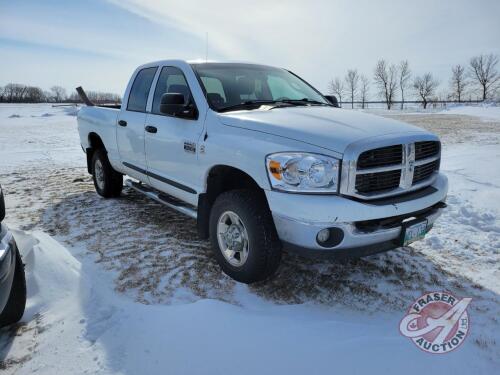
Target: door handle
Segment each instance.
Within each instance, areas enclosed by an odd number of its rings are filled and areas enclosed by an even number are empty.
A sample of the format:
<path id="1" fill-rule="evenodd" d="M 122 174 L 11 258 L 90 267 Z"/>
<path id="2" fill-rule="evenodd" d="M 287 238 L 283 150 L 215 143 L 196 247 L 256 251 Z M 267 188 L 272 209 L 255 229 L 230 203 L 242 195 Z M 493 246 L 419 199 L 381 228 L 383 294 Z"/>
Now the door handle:
<path id="1" fill-rule="evenodd" d="M 123 127 L 127 126 L 127 121 L 123 120 L 119 120 L 118 123 L 119 125 Z"/>
<path id="2" fill-rule="evenodd" d="M 153 126 L 148 125 L 148 126 L 145 127 L 145 130 L 150 133 L 157 133 L 157 128 Z"/>

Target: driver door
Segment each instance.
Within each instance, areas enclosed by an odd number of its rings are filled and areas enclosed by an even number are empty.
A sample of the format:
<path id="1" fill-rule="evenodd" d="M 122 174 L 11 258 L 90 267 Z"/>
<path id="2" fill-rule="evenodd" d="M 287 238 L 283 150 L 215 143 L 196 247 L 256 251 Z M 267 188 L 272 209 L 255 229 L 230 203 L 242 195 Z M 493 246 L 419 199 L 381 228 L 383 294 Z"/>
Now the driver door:
<path id="1" fill-rule="evenodd" d="M 203 131 L 203 121 L 200 115 L 193 119 L 180 118 L 160 113 L 160 103 L 162 95 L 166 93 L 180 93 L 184 95 L 185 103 L 192 101 L 195 105 L 187 80 L 181 69 L 170 66 L 164 66 L 161 71 L 155 88 L 151 111 L 146 118 L 145 151 L 150 185 L 164 192 L 193 204 L 197 204 L 197 190 L 201 189 L 195 185 L 199 180 L 198 151 L 198 143 Z"/>

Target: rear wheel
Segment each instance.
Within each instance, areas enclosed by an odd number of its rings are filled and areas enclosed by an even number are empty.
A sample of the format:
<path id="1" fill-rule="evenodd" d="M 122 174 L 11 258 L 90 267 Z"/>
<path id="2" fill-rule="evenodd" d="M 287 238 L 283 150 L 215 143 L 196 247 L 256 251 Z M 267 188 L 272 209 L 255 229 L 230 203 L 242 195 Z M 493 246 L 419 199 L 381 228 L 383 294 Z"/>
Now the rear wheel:
<path id="1" fill-rule="evenodd" d="M 210 238 L 215 256 L 223 271 L 235 280 L 246 283 L 251 283 L 263 280 L 274 274 L 278 267 L 281 259 L 281 243 L 277 235 L 271 215 L 266 203 L 258 192 L 247 190 L 236 190 L 223 193 L 217 198 L 212 208 L 210 216 Z"/>
<path id="2" fill-rule="evenodd" d="M 6 326 L 18 322 L 22 317 L 24 313 L 26 301 L 26 284 L 24 268 L 21 257 L 18 250 L 16 248 L 16 261 L 14 277 L 8 301 L 4 309 L 0 315 L 0 327 Z"/>
<path id="3" fill-rule="evenodd" d="M 92 174 L 95 188 L 98 194 L 106 198 L 115 197 L 120 196 L 123 186 L 123 176 L 114 170 L 109 162 L 106 151 L 103 149 L 99 149 L 94 152 L 92 160 Z"/>

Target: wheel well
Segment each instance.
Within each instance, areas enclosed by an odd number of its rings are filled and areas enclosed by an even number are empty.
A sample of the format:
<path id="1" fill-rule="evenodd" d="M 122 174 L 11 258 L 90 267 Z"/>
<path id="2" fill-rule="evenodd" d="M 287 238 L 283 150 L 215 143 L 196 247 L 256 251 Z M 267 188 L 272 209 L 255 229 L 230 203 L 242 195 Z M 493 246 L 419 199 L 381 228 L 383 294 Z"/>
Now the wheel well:
<path id="1" fill-rule="evenodd" d="M 84 151 L 86 151 L 87 161 L 87 169 L 89 174 L 92 174 L 92 159 L 94 151 L 101 148 L 105 150 L 105 147 L 99 135 L 93 132 L 89 133 L 88 137 L 89 143 L 89 147 Z"/>
<path id="2" fill-rule="evenodd" d="M 209 218 L 211 208 L 216 199 L 220 194 L 230 190 L 243 189 L 253 190 L 265 199 L 265 195 L 263 190 L 250 175 L 236 168 L 223 165 L 212 167 L 208 175 L 206 185 L 206 193 L 200 194 L 198 202 L 198 220 L 197 218 L 198 233 L 201 238 L 208 238 L 209 232 Z"/>

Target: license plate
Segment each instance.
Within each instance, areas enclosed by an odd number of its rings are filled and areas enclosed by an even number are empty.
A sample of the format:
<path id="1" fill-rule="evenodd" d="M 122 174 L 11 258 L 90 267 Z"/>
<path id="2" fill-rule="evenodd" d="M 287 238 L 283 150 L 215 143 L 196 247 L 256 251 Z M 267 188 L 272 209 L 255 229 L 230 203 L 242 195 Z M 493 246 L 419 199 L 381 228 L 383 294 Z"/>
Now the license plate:
<path id="1" fill-rule="evenodd" d="M 403 226 L 403 236 L 402 246 L 406 246 L 416 241 L 423 239 L 428 230 L 427 231 L 428 220 L 423 220 L 425 221 L 421 221 L 414 223 L 410 222 Z"/>

